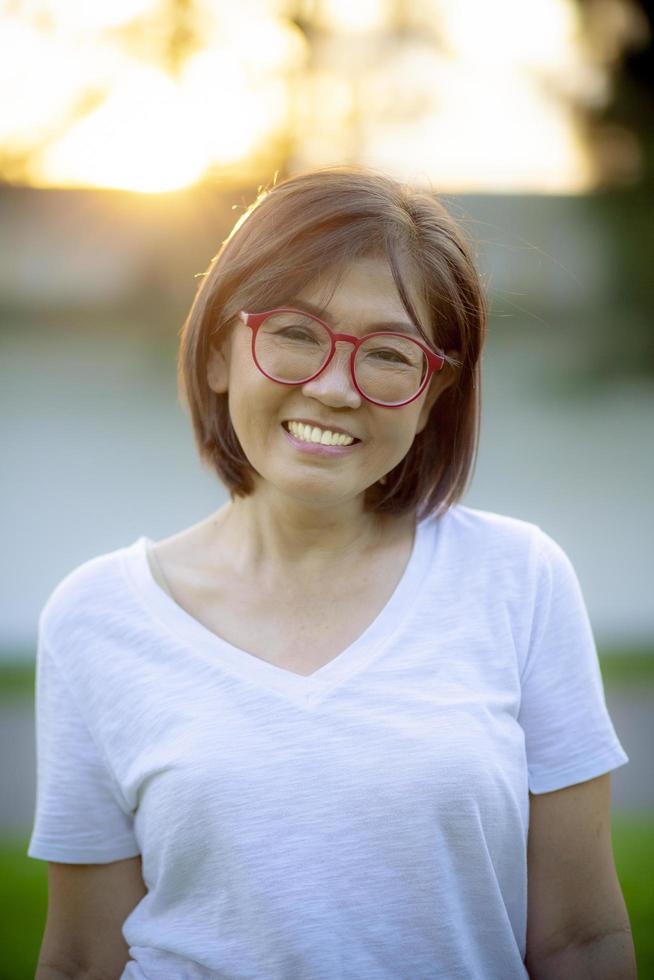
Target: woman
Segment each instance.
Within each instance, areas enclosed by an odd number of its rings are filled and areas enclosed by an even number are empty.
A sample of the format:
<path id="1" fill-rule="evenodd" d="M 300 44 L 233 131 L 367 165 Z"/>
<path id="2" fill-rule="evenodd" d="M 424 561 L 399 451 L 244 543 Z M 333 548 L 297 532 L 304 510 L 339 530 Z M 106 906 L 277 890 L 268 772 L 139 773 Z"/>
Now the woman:
<path id="1" fill-rule="evenodd" d="M 49 861 L 49 910 L 40 963 L 124 978 L 205 978 L 287 980 L 578 977 L 618 977 L 635 976 L 627 913 L 615 872 L 610 839 L 610 771 L 628 761 L 607 714 L 592 633 L 574 570 L 561 548 L 536 525 L 458 504 L 471 473 L 479 425 L 479 370 L 486 320 L 484 293 L 463 235 L 436 198 L 364 169 L 339 167 L 292 177 L 259 196 L 208 267 L 181 335 L 179 374 L 201 456 L 229 489 L 230 501 L 204 520 L 156 544 L 146 538 L 80 565 L 55 588 L 40 617 L 37 696 L 39 745 L 38 803 L 28 855 Z"/>

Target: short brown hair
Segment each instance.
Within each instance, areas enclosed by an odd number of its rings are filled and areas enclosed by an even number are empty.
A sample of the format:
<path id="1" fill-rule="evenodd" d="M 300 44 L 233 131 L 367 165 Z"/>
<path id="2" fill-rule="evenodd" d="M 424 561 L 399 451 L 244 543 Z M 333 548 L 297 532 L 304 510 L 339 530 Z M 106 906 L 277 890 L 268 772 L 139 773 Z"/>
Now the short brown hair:
<path id="1" fill-rule="evenodd" d="M 365 491 L 364 510 L 399 514 L 413 511 L 420 517 L 444 511 L 463 495 L 475 467 L 480 425 L 480 358 L 486 331 L 487 305 L 482 285 L 462 230 L 435 194 L 403 184 L 385 174 L 358 166 L 337 166 L 296 174 L 261 192 L 238 221 L 205 272 L 180 335 L 178 378 L 180 396 L 189 408 L 199 456 L 228 488 L 231 497 L 249 495 L 254 489 L 253 472 L 230 421 L 227 394 L 215 394 L 207 383 L 207 364 L 212 345 L 220 342 L 221 333 L 242 308 L 252 312 L 283 303 L 280 287 L 290 297 L 330 269 L 337 275 L 355 258 L 380 255 L 388 259 L 401 301 L 425 339 L 442 351 L 456 350 L 460 358 L 447 357 L 444 369 L 458 372 L 455 382 L 441 393 L 423 430 L 417 434 L 407 456 L 389 473 L 386 485 L 377 482 Z M 416 275 L 426 307 L 430 311 L 433 339 L 425 333 L 401 275 L 401 259 L 408 259 Z"/>

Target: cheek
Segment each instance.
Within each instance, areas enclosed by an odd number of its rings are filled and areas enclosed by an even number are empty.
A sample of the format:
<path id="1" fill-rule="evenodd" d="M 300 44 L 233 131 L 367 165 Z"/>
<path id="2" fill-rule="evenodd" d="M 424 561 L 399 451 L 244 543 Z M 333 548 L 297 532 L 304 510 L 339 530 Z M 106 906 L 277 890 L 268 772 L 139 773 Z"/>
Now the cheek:
<path id="1" fill-rule="evenodd" d="M 422 405 L 422 400 L 407 406 L 404 410 L 400 409 L 395 411 L 401 416 L 397 421 L 397 425 L 398 439 L 411 443 L 415 435 L 420 422 L 420 418 Z"/>
<path id="2" fill-rule="evenodd" d="M 411 417 L 400 420 L 394 420 L 392 424 L 387 423 L 380 428 L 380 436 L 375 447 L 379 454 L 378 460 L 385 465 L 397 466 L 408 454 L 413 444 L 415 437 L 415 429 L 418 420 L 411 412 Z"/>
<path id="3" fill-rule="evenodd" d="M 233 364 L 234 370 L 231 374 L 228 395 L 229 410 L 232 423 L 237 435 L 241 434 L 251 442 L 258 432 L 264 437 L 270 426 L 277 423 L 279 414 L 279 400 L 285 396 L 285 388 L 267 379 L 259 372 L 252 360 Z"/>
<path id="4" fill-rule="evenodd" d="M 242 405 L 247 412 L 248 407 L 255 410 L 258 405 L 266 396 L 270 387 L 273 383 L 268 381 L 260 372 L 253 361 L 248 350 L 241 350 L 233 356 L 230 366 L 229 384 L 230 397 L 234 399 L 234 404 Z"/>

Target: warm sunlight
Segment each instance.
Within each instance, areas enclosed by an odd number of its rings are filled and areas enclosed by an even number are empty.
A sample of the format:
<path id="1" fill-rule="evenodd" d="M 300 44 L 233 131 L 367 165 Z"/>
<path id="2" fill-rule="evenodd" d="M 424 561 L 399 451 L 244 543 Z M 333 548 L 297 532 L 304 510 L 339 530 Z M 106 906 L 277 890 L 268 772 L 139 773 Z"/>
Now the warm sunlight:
<path id="1" fill-rule="evenodd" d="M 154 69 L 139 69 L 135 68 L 110 94 L 98 109 L 72 125 L 62 136 L 45 151 L 36 176 L 62 186 L 80 184 L 123 188 L 148 192 L 169 190 L 189 184 L 201 177 L 206 165 L 206 154 L 201 142 L 202 132 L 188 115 L 179 88 L 165 74 Z M 171 129 L 176 133 L 175 142 L 169 141 Z"/>
<path id="2" fill-rule="evenodd" d="M 349 73 L 347 83 L 367 109 L 359 121 L 358 158 L 364 164 L 390 169 L 399 176 L 429 182 L 456 193 L 472 191 L 578 193 L 593 187 L 595 173 L 569 98 L 595 102 L 602 97 L 604 77 L 588 58 L 575 6 L 568 0 L 501 0 L 485 6 L 476 0 L 434 0 L 421 6 L 419 26 L 422 30 L 430 23 L 437 27 L 441 44 L 417 43 L 401 43 L 372 65 L 368 59 Z M 335 163 L 333 136 L 336 129 L 345 128 L 352 109 L 341 93 L 318 119 L 312 108 L 322 97 L 304 97 L 306 141 L 298 150 L 295 162 L 298 167 Z M 346 4 L 330 0 L 326 4 L 334 24 L 347 33 L 352 19 Z M 326 58 L 312 80 L 316 93 L 325 93 Z"/>
<path id="3" fill-rule="evenodd" d="M 288 126 L 289 104 L 286 75 L 303 61 L 306 43 L 295 26 L 262 16 L 254 23 L 230 13 L 217 22 L 205 21 L 199 34 L 204 46 L 191 45 L 176 73 L 166 69 L 162 58 L 134 57 L 134 31 L 125 46 L 112 43 L 112 27 L 155 7 L 158 0 L 122 1 L 113 11 L 96 8 L 93 16 L 82 2 L 71 7 L 85 9 L 78 19 L 65 2 L 48 4 L 49 16 L 39 4 L 39 17 L 26 15 L 38 5 L 22 4 L 21 15 L 0 19 L 0 85 L 3 91 L 21 91 L 20 99 L 9 100 L 0 118 L 0 155 L 5 158 L 6 177 L 10 180 L 26 158 L 26 181 L 41 186 L 98 186 L 150 192 L 178 189 L 194 183 L 214 167 L 233 165 L 252 156 Z"/>
<path id="4" fill-rule="evenodd" d="M 392 12 L 391 3 L 387 0 L 337 0 L 323 0 L 316 7 L 316 15 L 319 26 L 338 31 L 344 31 L 357 33 L 367 31 L 383 29 L 387 24 Z"/>
<path id="5" fill-rule="evenodd" d="M 608 92 L 607 67 L 590 49 L 574 0 L 501 0 L 486 5 L 474 0 L 416 0 L 404 10 L 386 0 L 325 0 L 312 4 L 301 25 L 292 22 L 286 0 L 244 0 L 237 6 L 157 0 L 115 0 L 110 4 L 90 4 L 81 0 L 15 0 L 0 7 L 0 89 L 4 103 L 0 121 L 0 179 L 43 186 L 101 186 L 156 193 L 188 186 L 208 176 L 246 170 L 268 174 L 289 159 L 292 170 L 347 161 L 376 166 L 453 191 L 576 193 L 593 188 L 594 167 L 580 125 L 580 109 L 603 104 Z"/>

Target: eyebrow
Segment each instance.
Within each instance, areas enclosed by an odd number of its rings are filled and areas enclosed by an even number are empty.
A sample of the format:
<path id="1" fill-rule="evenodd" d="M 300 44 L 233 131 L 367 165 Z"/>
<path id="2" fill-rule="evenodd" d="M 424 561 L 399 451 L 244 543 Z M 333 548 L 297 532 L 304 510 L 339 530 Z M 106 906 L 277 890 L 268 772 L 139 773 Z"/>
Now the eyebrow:
<path id="1" fill-rule="evenodd" d="M 402 332 L 423 339 L 421 333 L 414 324 L 408 321 L 382 321 L 369 324 L 370 332 L 377 330 L 390 330 Z M 280 308 L 288 306 L 312 314 L 320 319 L 324 319 L 324 313 L 322 309 L 308 301 L 295 298 L 291 298 L 280 304 Z"/>

